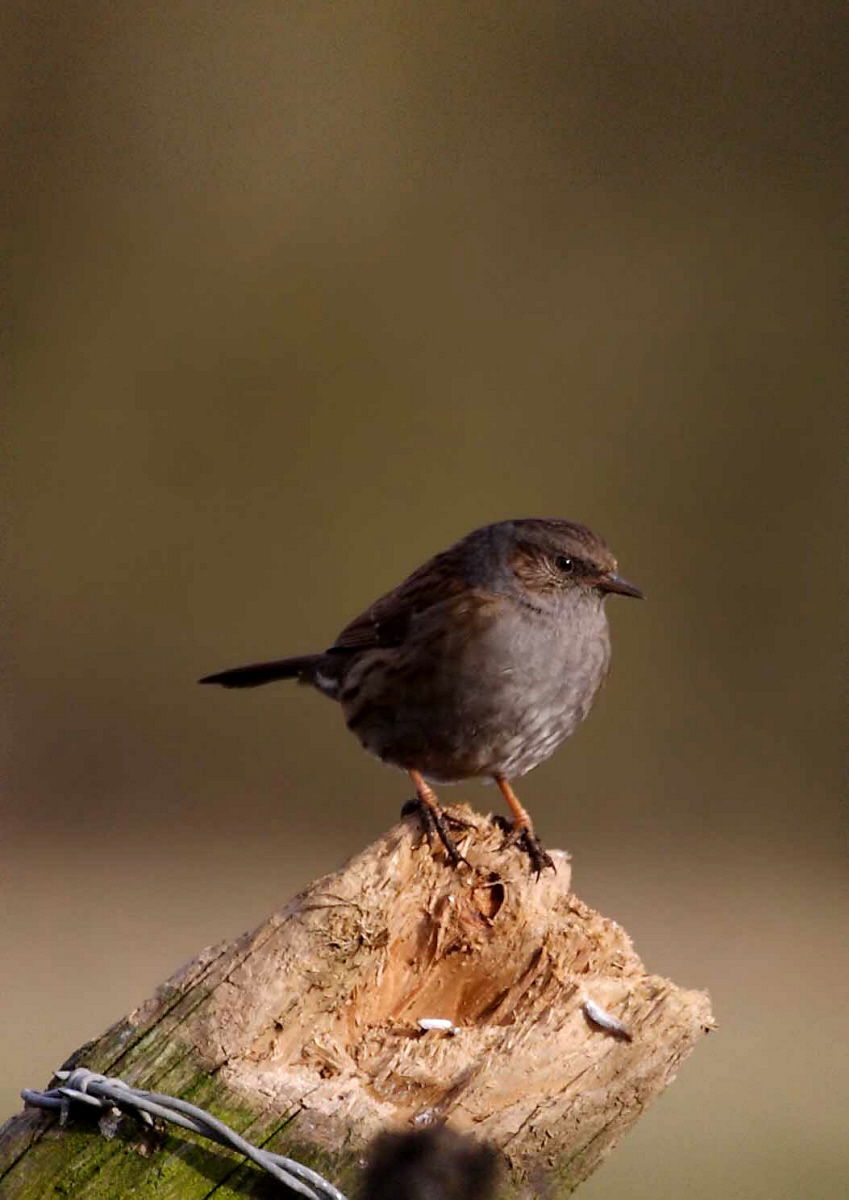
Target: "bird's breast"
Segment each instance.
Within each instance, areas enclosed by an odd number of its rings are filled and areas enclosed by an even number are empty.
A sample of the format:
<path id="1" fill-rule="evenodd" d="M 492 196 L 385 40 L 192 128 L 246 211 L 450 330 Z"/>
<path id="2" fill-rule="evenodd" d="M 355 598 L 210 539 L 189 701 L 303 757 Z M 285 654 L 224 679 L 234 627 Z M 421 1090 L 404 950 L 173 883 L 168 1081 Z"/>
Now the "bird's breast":
<path id="1" fill-rule="evenodd" d="M 548 757 L 586 715 L 605 674 L 609 656 L 609 639 L 603 610 L 600 606 L 577 621 L 559 621 L 535 611 L 509 607 L 474 622 L 435 620 L 430 628 L 423 621 L 401 648 L 374 652 L 351 676 L 350 701 L 341 696 L 348 723 L 366 747 L 385 760 L 420 770 L 433 779 L 449 780 L 485 774 L 521 775 Z"/>

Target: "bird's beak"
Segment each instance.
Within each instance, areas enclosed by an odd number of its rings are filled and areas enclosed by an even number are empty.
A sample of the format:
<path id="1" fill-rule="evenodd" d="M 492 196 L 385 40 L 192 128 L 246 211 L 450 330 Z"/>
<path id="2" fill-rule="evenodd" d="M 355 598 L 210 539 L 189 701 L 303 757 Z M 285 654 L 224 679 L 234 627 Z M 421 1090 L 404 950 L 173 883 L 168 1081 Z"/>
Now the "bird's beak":
<path id="1" fill-rule="evenodd" d="M 603 592 L 613 592 L 635 598 L 644 598 L 644 594 L 638 587 L 624 579 L 616 573 L 610 573 L 600 578 L 597 585 Z"/>

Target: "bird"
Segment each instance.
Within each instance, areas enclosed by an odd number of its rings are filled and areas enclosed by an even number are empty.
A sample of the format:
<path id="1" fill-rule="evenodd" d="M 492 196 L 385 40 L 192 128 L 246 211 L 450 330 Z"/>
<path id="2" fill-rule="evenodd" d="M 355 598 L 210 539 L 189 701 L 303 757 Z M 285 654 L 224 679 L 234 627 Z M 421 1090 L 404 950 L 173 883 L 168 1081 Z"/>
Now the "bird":
<path id="1" fill-rule="evenodd" d="M 430 559 L 345 626 L 326 651 L 233 668 L 203 677 L 199 682 L 239 689 L 290 679 L 311 686 L 341 706 L 347 726 L 369 753 L 409 774 L 417 795 L 411 805 L 419 811 L 429 838 L 436 832 L 452 865 L 465 864 L 448 826 L 463 823 L 445 816 L 432 785 L 481 778 L 495 780 L 510 812 L 509 839 L 525 852 L 536 875 L 554 866 L 511 782 L 546 760 L 586 717 L 608 672 L 611 647 L 605 601 L 610 593 L 642 599 L 642 591 L 619 574 L 616 560 L 604 540 L 582 524 L 564 519 L 535 517 L 502 520 L 474 530 Z"/>

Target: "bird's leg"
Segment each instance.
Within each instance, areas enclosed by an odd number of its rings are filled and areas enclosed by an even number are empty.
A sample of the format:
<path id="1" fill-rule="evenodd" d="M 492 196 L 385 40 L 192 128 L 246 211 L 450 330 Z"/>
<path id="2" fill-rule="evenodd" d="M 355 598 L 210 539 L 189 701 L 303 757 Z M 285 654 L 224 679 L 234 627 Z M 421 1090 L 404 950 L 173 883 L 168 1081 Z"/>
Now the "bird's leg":
<path id="1" fill-rule="evenodd" d="M 538 878 L 544 868 L 556 869 L 554 862 L 542 845 L 534 830 L 533 823 L 529 814 L 516 796 L 507 780 L 500 776 L 494 776 L 495 780 L 511 812 L 513 819 L 511 836 L 528 855 L 532 867 Z"/>
<path id="2" fill-rule="evenodd" d="M 464 862 L 468 866 L 468 861 L 459 851 L 448 830 L 449 819 L 443 811 L 434 792 L 420 773 L 414 769 L 408 771 L 416 789 L 416 798 L 406 803 L 402 809 L 402 816 L 416 810 L 421 818 L 429 843 L 435 831 L 444 847 L 448 858 L 454 868 Z"/>

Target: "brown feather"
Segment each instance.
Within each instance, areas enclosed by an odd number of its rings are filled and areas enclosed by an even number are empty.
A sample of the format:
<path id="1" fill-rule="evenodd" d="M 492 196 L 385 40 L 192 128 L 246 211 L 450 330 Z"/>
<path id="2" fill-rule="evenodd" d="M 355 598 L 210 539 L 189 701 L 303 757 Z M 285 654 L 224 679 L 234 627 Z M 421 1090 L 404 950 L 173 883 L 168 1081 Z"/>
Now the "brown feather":
<path id="1" fill-rule="evenodd" d="M 327 652 L 332 653 L 402 645 L 405 639 L 412 619 L 428 609 L 466 591 L 468 587 L 459 571 L 458 557 L 451 548 L 436 557 L 413 573 L 397 587 L 377 600 L 364 612 L 346 625 Z"/>

